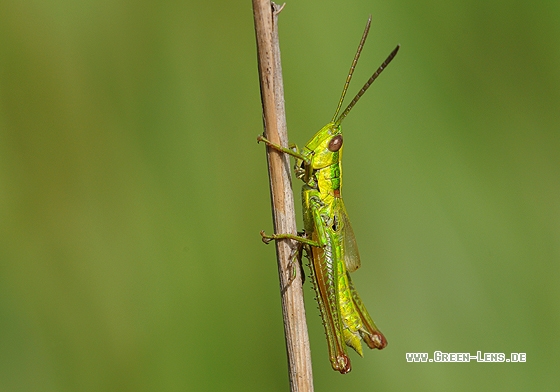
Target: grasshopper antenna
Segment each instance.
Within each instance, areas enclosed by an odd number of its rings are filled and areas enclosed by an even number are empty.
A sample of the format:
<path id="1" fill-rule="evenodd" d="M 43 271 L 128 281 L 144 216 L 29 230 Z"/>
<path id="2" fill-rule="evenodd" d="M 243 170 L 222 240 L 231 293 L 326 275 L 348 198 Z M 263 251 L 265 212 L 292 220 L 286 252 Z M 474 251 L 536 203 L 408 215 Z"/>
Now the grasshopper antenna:
<path id="1" fill-rule="evenodd" d="M 368 35 L 371 23 L 371 16 L 370 14 L 364 31 L 357 50 L 354 58 L 351 65 L 350 70 L 346 79 L 340 99 L 335 113 L 331 122 L 335 122 L 338 114 L 341 108 L 348 88 L 353 75 L 353 73 L 359 58 L 365 42 Z"/>
<path id="2" fill-rule="evenodd" d="M 343 112 L 337 119 L 332 121 L 337 125 L 339 125 L 362 96 L 381 73 L 393 59 L 396 55 L 399 49 L 400 49 L 400 45 L 396 45 L 398 46 L 391 52 L 387 58 L 368 80 Z"/>

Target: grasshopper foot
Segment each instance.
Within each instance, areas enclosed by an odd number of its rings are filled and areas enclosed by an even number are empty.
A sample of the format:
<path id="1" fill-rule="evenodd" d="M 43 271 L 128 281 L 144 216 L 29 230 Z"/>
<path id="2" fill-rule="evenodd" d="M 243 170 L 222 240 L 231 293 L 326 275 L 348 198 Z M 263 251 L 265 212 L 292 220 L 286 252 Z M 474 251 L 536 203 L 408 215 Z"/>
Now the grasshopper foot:
<path id="1" fill-rule="evenodd" d="M 262 240 L 265 244 L 269 244 L 274 238 L 275 237 L 266 235 L 264 231 L 261 231 L 260 234 L 262 238 Z"/>

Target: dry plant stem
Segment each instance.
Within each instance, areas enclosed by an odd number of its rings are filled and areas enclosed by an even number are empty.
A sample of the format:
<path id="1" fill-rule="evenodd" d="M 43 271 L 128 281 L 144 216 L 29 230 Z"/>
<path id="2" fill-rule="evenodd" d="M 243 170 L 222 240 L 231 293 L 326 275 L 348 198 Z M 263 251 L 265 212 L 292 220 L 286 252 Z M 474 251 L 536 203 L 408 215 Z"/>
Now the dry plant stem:
<path id="1" fill-rule="evenodd" d="M 284 108 L 284 101 L 277 27 L 277 18 L 281 7 L 267 0 L 253 0 L 253 5 L 257 45 L 259 70 L 265 137 L 274 143 L 286 146 L 288 141 Z M 291 273 L 288 267 L 290 256 L 295 245 L 292 240 L 277 240 L 276 245 L 285 335 L 288 359 L 289 375 L 291 391 L 313 391 L 312 370 L 311 359 L 303 298 L 302 281 L 299 275 L 290 283 Z M 297 233 L 295 216 L 289 156 L 267 147 L 267 154 L 274 225 L 275 233 Z"/>

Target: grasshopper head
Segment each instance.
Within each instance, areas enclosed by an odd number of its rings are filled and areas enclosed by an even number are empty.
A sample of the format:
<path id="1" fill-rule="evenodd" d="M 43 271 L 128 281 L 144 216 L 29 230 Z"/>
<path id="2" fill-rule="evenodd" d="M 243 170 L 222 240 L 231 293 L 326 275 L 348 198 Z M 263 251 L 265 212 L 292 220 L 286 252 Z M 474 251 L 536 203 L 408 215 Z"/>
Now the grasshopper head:
<path id="1" fill-rule="evenodd" d="M 310 157 L 311 162 L 311 166 L 314 170 L 323 168 L 340 161 L 340 156 L 342 152 L 343 138 L 340 124 L 336 124 L 331 122 L 318 131 L 311 140 L 307 143 L 305 147 Z"/>
<path id="2" fill-rule="evenodd" d="M 367 23 L 344 86 L 337 108 L 331 121 L 315 134 L 302 151 L 302 155 L 306 158 L 297 160 L 295 169 L 297 178 L 303 179 L 307 182 L 311 179 L 313 170 L 319 170 L 340 162 L 341 158 L 343 141 L 341 127 L 342 122 L 363 95 L 387 65 L 392 61 L 399 49 L 398 45 L 390 54 L 387 58 L 368 80 L 341 114 L 340 111 L 350 82 L 356 65 L 370 28 L 371 20 L 371 15 Z"/>

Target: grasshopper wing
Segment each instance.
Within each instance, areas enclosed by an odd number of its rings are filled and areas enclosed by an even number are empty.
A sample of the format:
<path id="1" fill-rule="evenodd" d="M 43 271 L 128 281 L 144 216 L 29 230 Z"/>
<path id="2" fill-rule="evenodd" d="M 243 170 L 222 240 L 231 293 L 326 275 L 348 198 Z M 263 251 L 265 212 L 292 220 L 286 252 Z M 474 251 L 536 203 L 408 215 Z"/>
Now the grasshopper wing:
<path id="1" fill-rule="evenodd" d="M 342 199 L 339 199 L 339 220 L 341 224 L 341 234 L 340 236 L 343 253 L 343 257 L 347 271 L 349 272 L 353 272 L 361 266 L 361 262 L 357 244 L 353 230 L 351 226 L 350 221 L 343 202 Z"/>

